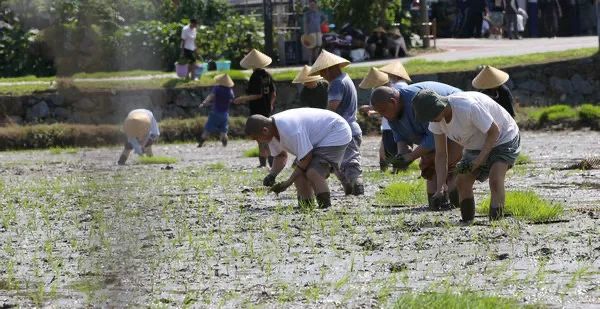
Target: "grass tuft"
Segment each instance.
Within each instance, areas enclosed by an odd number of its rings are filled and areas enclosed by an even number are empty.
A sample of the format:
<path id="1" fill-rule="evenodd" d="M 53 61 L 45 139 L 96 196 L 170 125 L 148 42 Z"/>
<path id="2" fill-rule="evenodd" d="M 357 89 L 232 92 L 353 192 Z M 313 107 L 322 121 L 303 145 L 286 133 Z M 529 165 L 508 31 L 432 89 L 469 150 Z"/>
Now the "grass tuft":
<path id="1" fill-rule="evenodd" d="M 251 158 L 255 157 L 259 157 L 259 148 L 257 147 L 255 147 L 245 151 L 244 153 L 244 157 L 248 157 Z"/>
<path id="2" fill-rule="evenodd" d="M 212 163 L 207 165 L 207 168 L 214 170 L 221 170 L 225 169 L 225 165 L 221 162 L 215 162 L 217 163 Z"/>
<path id="3" fill-rule="evenodd" d="M 142 164 L 173 164 L 177 162 L 177 159 L 172 157 L 162 156 L 151 156 L 153 157 L 145 156 L 141 156 L 139 159 L 139 163 Z"/>
<path id="4" fill-rule="evenodd" d="M 62 153 L 73 154 L 78 153 L 78 149 L 77 149 L 73 147 L 51 147 L 49 150 L 51 154 L 57 155 Z"/>
<path id="5" fill-rule="evenodd" d="M 521 153 L 517 158 L 515 162 L 515 165 L 521 165 L 530 164 L 533 162 L 529 156 Z"/>
<path id="6" fill-rule="evenodd" d="M 555 203 L 542 199 L 539 195 L 532 191 L 515 191 L 506 193 L 505 214 L 509 214 L 517 218 L 528 220 L 532 222 L 539 223 L 547 222 L 558 219 L 564 212 L 564 206 L 559 203 Z M 482 213 L 487 214 L 490 207 L 490 196 L 480 203 L 477 209 L 478 213 Z"/>
<path id="7" fill-rule="evenodd" d="M 402 182 L 394 183 L 376 193 L 375 199 L 377 203 L 385 205 L 417 205 L 427 203 L 426 190 L 424 181 L 413 181 L 411 182 Z"/>
<path id="8" fill-rule="evenodd" d="M 517 301 L 506 298 L 494 296 L 486 296 L 471 292 L 455 293 L 447 292 L 441 293 L 408 293 L 401 296 L 395 303 L 393 308 L 404 309 L 420 308 L 441 309 L 457 309 L 461 308 L 480 309 L 502 309 L 517 308 L 521 307 Z"/>

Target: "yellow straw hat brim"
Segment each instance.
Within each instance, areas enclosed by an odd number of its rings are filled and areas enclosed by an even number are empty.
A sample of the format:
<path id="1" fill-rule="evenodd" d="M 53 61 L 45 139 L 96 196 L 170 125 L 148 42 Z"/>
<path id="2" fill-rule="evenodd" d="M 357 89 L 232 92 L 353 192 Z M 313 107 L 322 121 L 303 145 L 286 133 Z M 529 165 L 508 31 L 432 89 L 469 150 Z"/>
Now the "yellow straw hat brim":
<path id="1" fill-rule="evenodd" d="M 325 50 L 322 50 L 319 56 L 314 63 L 311 68 L 309 75 L 312 76 L 319 75 L 322 70 L 338 65 L 342 68 L 349 65 L 350 61 L 329 52 Z"/>
<path id="2" fill-rule="evenodd" d="M 301 37 L 301 41 L 303 46 L 308 49 L 311 49 L 316 47 L 317 45 L 316 35 L 312 34 L 303 34 Z"/>
<path id="3" fill-rule="evenodd" d="M 127 137 L 133 137 L 141 140 L 145 139 L 148 134 L 150 127 L 151 121 L 150 117 L 146 112 L 140 111 L 141 112 L 130 113 L 125 120 L 123 125 L 123 129 Z"/>
<path id="4" fill-rule="evenodd" d="M 399 77 L 411 83 L 411 79 L 401 61 L 397 60 L 397 61 L 392 62 L 378 69 L 382 72 Z"/>
<path id="5" fill-rule="evenodd" d="M 498 87 L 507 82 L 509 78 L 509 74 L 505 72 L 490 66 L 485 66 L 477 76 L 473 79 L 472 84 L 474 88 L 479 89 L 489 89 Z"/>
<path id="6" fill-rule="evenodd" d="M 298 73 L 292 82 L 293 83 L 305 83 L 317 81 L 322 79 L 322 77 L 320 76 L 309 76 L 309 73 L 312 67 L 305 65 Z"/>
<path id="7" fill-rule="evenodd" d="M 216 84 L 222 86 L 231 88 L 232 87 L 235 85 L 233 81 L 229 76 L 228 74 L 219 74 L 214 77 L 214 80 Z"/>
<path id="8" fill-rule="evenodd" d="M 258 69 L 267 67 L 273 61 L 270 57 L 263 53 L 253 48 L 240 62 L 240 66 L 247 69 Z"/>
<path id="9" fill-rule="evenodd" d="M 359 88 L 364 89 L 370 89 L 385 85 L 389 82 L 389 79 L 387 74 L 382 72 L 376 68 L 372 67 L 367 75 L 361 82 L 359 85 Z"/>

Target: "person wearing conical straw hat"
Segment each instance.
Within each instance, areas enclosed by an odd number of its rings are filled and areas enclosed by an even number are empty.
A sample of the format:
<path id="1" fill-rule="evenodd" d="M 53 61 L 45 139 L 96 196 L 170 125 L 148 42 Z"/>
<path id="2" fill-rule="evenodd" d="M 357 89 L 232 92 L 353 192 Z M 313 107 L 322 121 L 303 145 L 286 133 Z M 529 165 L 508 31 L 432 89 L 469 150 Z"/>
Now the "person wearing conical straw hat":
<path id="1" fill-rule="evenodd" d="M 248 103 L 250 111 L 250 115 L 260 114 L 266 117 L 270 117 L 274 107 L 276 96 L 276 90 L 272 75 L 264 69 L 273 61 L 270 57 L 255 49 L 253 49 L 240 61 L 240 65 L 244 68 L 253 70 L 246 91 L 247 95 L 238 97 L 234 100 L 234 104 L 244 104 Z M 266 167 L 268 161 L 270 166 L 273 161 L 273 157 L 269 155 L 268 144 L 259 142 L 259 167 Z"/>
<path id="2" fill-rule="evenodd" d="M 126 118 L 123 125 L 123 130 L 127 139 L 125 143 L 124 149 L 118 161 L 118 165 L 124 165 L 128 158 L 132 150 L 139 155 L 153 156 L 152 145 L 158 138 L 160 134 L 157 122 L 152 112 L 146 109 L 137 109 L 131 111 Z"/>
<path id="3" fill-rule="evenodd" d="M 367 39 L 367 50 L 369 54 L 372 59 L 376 59 L 383 58 L 388 56 L 388 48 L 387 50 L 388 45 L 385 28 L 380 27 L 376 27 L 373 31 L 372 35 Z"/>
<path id="4" fill-rule="evenodd" d="M 301 71 L 297 75 L 291 83 L 302 84 L 303 86 L 300 92 L 300 101 L 302 106 L 306 107 L 326 109 L 327 108 L 328 88 L 328 83 L 320 76 L 309 76 L 310 68 L 309 66 L 305 65 Z"/>
<path id="5" fill-rule="evenodd" d="M 505 202 L 505 179 L 507 171 L 513 166 L 520 152 L 520 136 L 519 129 L 515 121 L 506 111 L 487 95 L 474 91 L 458 93 L 447 96 L 441 96 L 430 90 L 422 90 L 414 98 L 412 106 L 417 121 L 429 121 L 429 129 L 434 135 L 436 150 L 435 160 L 440 163 L 449 160 L 449 155 L 445 150 L 449 140 L 454 141 L 464 147 L 464 151 L 460 160 L 457 165 L 457 186 L 459 194 L 461 217 L 464 222 L 473 222 L 475 213 L 475 202 L 473 192 L 473 185 L 476 180 L 483 182 L 489 178 L 489 184 L 491 195 L 489 214 L 489 221 L 502 219 Z M 437 178 L 437 184 L 434 199 L 445 195 L 448 190 L 446 183 L 447 167 L 444 163 L 435 166 Z"/>
<path id="6" fill-rule="evenodd" d="M 348 75 L 342 71 L 342 68 L 350 64 L 350 61 L 323 50 L 311 68 L 309 75 L 319 75 L 329 82 L 328 97 L 328 109 L 334 111 L 346 119 L 352 130 L 352 140 L 346 149 L 340 170 L 337 175 L 343 185 L 345 194 L 364 195 L 364 187 L 362 176 L 360 146 L 362 142 L 362 132 L 360 127 L 357 122 L 357 111 L 358 105 L 357 92 L 354 83 Z"/>
<path id="7" fill-rule="evenodd" d="M 393 138 L 393 134 L 386 118 L 381 116 L 381 126 L 380 126 L 382 137 L 379 147 L 379 158 L 380 170 L 384 173 L 388 167 L 388 158 L 397 155 L 397 146 Z M 372 67 L 365 78 L 359 83 L 359 88 L 364 89 L 373 89 L 380 86 L 392 86 L 389 78 L 387 74 L 374 67 Z M 361 105 L 359 110 L 365 113 L 370 117 L 376 117 L 380 116 L 376 111 L 372 110 L 371 105 Z"/>
<path id="8" fill-rule="evenodd" d="M 428 201 L 429 207 L 433 210 L 450 209 L 452 205 L 458 206 L 458 194 L 452 173 L 461 155 L 462 148 L 457 143 L 449 142 L 447 153 L 449 154 L 448 167 L 450 174 L 448 178 L 450 204 L 447 200 L 432 199 L 436 191 L 435 146 L 432 132 L 428 128 L 429 123 L 417 121 L 412 112 L 412 101 L 415 95 L 422 89 L 430 89 L 439 94 L 448 95 L 462 91 L 459 89 L 439 82 L 420 82 L 409 85 L 389 87 L 383 86 L 376 88 L 372 93 L 370 103 L 373 109 L 388 120 L 398 151 L 396 156 L 388 160 L 396 169 L 406 169 L 414 160 L 419 159 L 419 167 L 421 171 L 421 177 L 426 180 Z"/>
<path id="9" fill-rule="evenodd" d="M 365 84 L 361 83 L 360 87 L 365 89 L 374 88 L 385 85 L 393 88 L 400 89 L 408 85 L 411 80 L 401 61 L 398 60 L 390 63 L 384 66 L 379 69 L 373 68 L 372 69 L 364 80 Z M 381 124 L 382 140 L 379 151 L 380 157 L 380 169 L 383 171 L 387 170 L 389 158 L 397 155 L 398 151 L 398 145 L 394 139 L 393 132 L 386 117 L 381 117 Z M 360 107 L 367 112 L 369 116 L 376 117 L 377 112 L 372 109 L 370 105 Z M 366 84 L 367 80 L 376 81 L 371 83 L 368 85 Z M 398 170 L 395 167 L 394 172 Z M 383 82 L 384 78 L 386 82 Z"/>
<path id="10" fill-rule="evenodd" d="M 509 78 L 509 74 L 493 67 L 486 65 L 472 81 L 472 86 L 477 89 L 486 94 L 499 104 L 514 118 L 515 116 L 512 93 L 506 84 Z"/>
<path id="11" fill-rule="evenodd" d="M 230 105 L 233 101 L 234 97 L 233 87 L 234 83 L 227 74 L 219 74 L 214 77 L 215 85 L 212 89 L 210 94 L 206 98 L 199 106 L 201 108 L 206 106 L 213 105 L 213 107 L 209 115 L 203 131 L 198 140 L 198 147 L 202 147 L 211 134 L 219 134 L 220 140 L 223 146 L 227 146 L 228 140 L 228 113 Z"/>

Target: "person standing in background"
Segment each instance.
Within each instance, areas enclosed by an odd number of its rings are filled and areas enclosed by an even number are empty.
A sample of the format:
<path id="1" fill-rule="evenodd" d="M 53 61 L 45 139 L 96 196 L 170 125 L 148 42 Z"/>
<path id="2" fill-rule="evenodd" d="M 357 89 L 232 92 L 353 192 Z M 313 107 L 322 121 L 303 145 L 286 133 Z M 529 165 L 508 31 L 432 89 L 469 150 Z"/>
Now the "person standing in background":
<path id="1" fill-rule="evenodd" d="M 538 27 L 538 0 L 527 0 L 527 12 L 528 16 L 527 25 L 527 29 L 529 36 L 530 37 L 535 38 L 539 36 Z"/>
<path id="2" fill-rule="evenodd" d="M 488 7 L 486 0 L 467 0 L 467 7 L 466 20 L 463 35 L 464 38 L 469 38 L 474 37 L 479 38 L 481 37 L 481 33 L 483 18 L 484 15 L 487 15 Z"/>
<path id="3" fill-rule="evenodd" d="M 507 37 L 512 40 L 513 39 L 518 39 L 518 32 L 519 34 L 517 23 L 517 19 L 518 5 L 517 0 L 506 0 L 505 13 L 504 17 L 505 17 L 504 23 L 507 30 Z"/>
<path id="4" fill-rule="evenodd" d="M 539 0 L 539 6 L 543 22 L 544 32 L 545 35 L 550 38 L 556 37 L 558 33 L 558 26 L 559 20 L 562 16 L 562 12 L 561 7 L 558 0 Z"/>
<path id="5" fill-rule="evenodd" d="M 327 17 L 321 12 L 319 8 L 316 0 L 308 0 L 308 10 L 304 14 L 304 39 L 307 36 L 313 36 L 310 40 L 314 40 L 314 47 L 310 48 L 309 59 L 309 64 L 312 64 L 314 59 L 319 55 L 322 45 L 322 37 L 321 24 L 327 23 Z"/>
<path id="6" fill-rule="evenodd" d="M 189 61 L 188 70 L 188 78 L 193 80 L 197 80 L 197 77 L 195 75 L 195 64 L 197 60 L 197 56 L 196 51 L 197 47 L 195 42 L 197 34 L 197 19 L 191 19 L 189 24 L 183 27 L 181 34 L 181 38 L 182 40 L 180 45 L 181 51 L 181 57 L 185 58 Z"/>

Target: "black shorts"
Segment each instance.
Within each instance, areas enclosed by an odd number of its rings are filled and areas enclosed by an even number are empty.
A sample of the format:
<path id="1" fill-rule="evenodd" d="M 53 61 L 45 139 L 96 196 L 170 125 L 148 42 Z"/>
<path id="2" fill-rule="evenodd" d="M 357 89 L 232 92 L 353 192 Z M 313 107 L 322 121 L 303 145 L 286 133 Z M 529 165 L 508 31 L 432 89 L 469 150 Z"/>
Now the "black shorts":
<path id="1" fill-rule="evenodd" d="M 195 63 L 197 59 L 195 51 L 186 49 L 184 47 L 183 52 L 184 58 L 188 59 L 190 61 L 190 65 L 191 64 Z"/>

